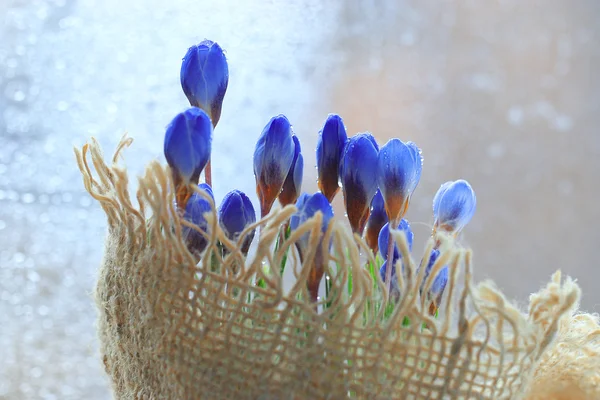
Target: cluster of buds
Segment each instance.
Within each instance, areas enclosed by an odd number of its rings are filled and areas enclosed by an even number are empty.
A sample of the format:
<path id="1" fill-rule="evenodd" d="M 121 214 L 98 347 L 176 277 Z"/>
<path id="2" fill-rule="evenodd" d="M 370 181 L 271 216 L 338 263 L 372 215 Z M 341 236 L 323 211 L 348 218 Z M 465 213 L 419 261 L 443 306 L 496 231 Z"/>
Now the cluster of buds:
<path id="1" fill-rule="evenodd" d="M 283 206 L 295 204 L 298 212 L 290 219 L 289 228 L 294 230 L 318 213 L 322 216 L 322 235 L 333 218 L 332 203 L 341 186 L 348 220 L 354 234 L 362 237 L 375 254 L 379 253 L 383 261 L 379 272 L 392 298 L 400 295 L 396 273 L 403 270 L 401 253 L 391 235 L 392 231 L 402 233 L 411 252 L 414 233 L 405 217 L 412 196 L 420 180 L 423 163 L 421 151 L 415 143 L 393 138 L 380 147 L 373 135 L 367 132 L 348 137 L 343 120 L 339 115 L 329 114 L 319 134 L 316 150 L 319 192 L 312 195 L 301 193 L 304 163 L 300 142 L 286 116 L 278 115 L 270 119 L 257 140 L 253 158 L 253 165 L 261 219 L 268 215 L 277 201 Z M 164 147 L 165 157 L 172 171 L 177 205 L 184 219 L 195 224 L 204 234 L 187 228 L 185 234 L 189 250 L 200 257 L 207 244 L 206 235 L 210 234 L 205 216 L 214 201 L 211 187 L 210 162 L 212 134 L 220 118 L 229 75 L 227 60 L 221 46 L 207 39 L 187 51 L 181 67 L 181 85 L 191 107 L 175 117 L 166 130 Z M 474 191 L 465 179 L 442 184 L 433 200 L 434 236 L 438 231 L 457 236 L 474 215 L 476 203 Z M 239 247 L 246 255 L 255 235 L 254 230 L 241 236 L 248 226 L 256 223 L 256 214 L 250 199 L 237 189 L 227 194 L 218 208 L 219 225 L 231 241 L 239 241 Z M 430 312 L 436 312 L 448 278 L 448 266 L 440 270 L 426 296 L 431 303 Z M 308 284 L 308 290 L 315 301 L 324 269 L 319 263 L 322 257 L 317 257 Z M 425 271 L 426 278 L 439 255 L 439 250 L 434 247 Z M 308 239 L 304 238 L 296 244 L 301 260 L 307 249 Z M 201 172 L 205 171 L 205 183 L 199 184 Z"/>

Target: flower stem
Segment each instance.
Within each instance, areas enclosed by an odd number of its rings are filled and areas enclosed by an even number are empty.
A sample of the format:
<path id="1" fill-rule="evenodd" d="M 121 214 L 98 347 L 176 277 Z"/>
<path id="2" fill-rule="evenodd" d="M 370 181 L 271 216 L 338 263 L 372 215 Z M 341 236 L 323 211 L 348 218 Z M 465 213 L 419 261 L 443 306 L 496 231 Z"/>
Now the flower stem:
<path id="1" fill-rule="evenodd" d="M 205 181 L 212 189 L 212 176 L 211 163 L 211 159 L 209 156 L 209 159 L 205 168 Z"/>

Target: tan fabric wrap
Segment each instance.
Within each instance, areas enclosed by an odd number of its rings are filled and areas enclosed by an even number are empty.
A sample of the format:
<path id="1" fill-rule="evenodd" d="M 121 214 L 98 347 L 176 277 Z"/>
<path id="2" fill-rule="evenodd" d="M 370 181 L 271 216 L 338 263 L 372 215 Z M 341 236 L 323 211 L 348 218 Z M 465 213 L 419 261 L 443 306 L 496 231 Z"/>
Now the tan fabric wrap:
<path id="1" fill-rule="evenodd" d="M 232 251 L 225 258 L 205 256 L 198 264 L 182 242 L 181 221 L 174 207 L 170 172 L 157 162 L 152 162 L 139 182 L 136 207 L 129 197 L 127 172 L 116 165 L 121 150 L 132 142 L 124 137 L 110 165 L 106 165 L 96 140 L 75 151 L 87 191 L 100 203 L 108 217 L 108 236 L 95 294 L 99 312 L 98 329 L 103 361 L 117 398 L 130 399 L 498 399 L 599 399 L 600 349 L 597 316 L 575 314 L 581 290 L 569 277 L 563 281 L 558 271 L 546 288 L 532 296 L 528 314 L 518 311 L 490 281 L 476 285 L 471 280 L 471 253 L 443 237 L 441 252 L 431 275 L 449 264 L 450 277 L 437 320 L 429 316 L 418 290 L 424 275 L 411 259 L 400 284 L 403 295 L 391 318 L 373 307 L 387 295 L 380 278 L 374 282 L 358 252 L 371 254 L 362 240 L 352 236 L 338 223 L 332 223 L 324 238 L 319 236 L 320 216 L 297 229 L 277 252 L 272 251 L 281 226 L 295 210 L 292 205 L 263 219 L 257 252 L 246 261 L 235 245 L 224 237 L 213 215 L 209 215 L 209 253 L 219 239 Z M 319 243 L 333 242 L 326 263 L 332 284 L 331 298 L 325 299 L 316 310 L 307 299 L 306 282 Z M 264 265 L 279 266 L 285 254 L 289 254 L 286 266 L 297 277 L 290 287 L 284 286 L 278 267 L 266 270 Z M 301 265 L 294 244 L 305 231 L 310 233 L 310 250 Z M 403 237 L 396 237 L 405 260 L 410 260 Z M 264 289 L 255 284 L 258 278 L 265 280 Z M 352 295 L 346 291 L 351 278 Z M 431 241 L 423 254 L 430 254 Z"/>

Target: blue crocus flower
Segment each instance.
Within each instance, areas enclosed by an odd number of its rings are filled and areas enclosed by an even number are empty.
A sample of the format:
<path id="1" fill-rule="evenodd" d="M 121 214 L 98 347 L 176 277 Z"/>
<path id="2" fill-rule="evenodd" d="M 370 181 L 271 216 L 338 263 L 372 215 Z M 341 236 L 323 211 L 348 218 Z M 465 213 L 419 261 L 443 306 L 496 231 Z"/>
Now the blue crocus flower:
<path id="1" fill-rule="evenodd" d="M 434 225 L 434 230 L 440 230 L 451 233 L 458 234 L 468 223 L 474 214 L 476 207 L 476 197 L 472 188 L 468 182 L 463 180 L 445 182 L 439 189 L 434 198 L 433 203 Z"/>
<path id="2" fill-rule="evenodd" d="M 238 190 L 233 190 L 225 196 L 220 206 L 218 215 L 219 223 L 225 234 L 231 240 L 237 242 L 240 235 L 246 227 L 256 222 L 256 216 L 254 208 L 249 198 L 242 192 Z M 246 255 L 248 251 L 255 234 L 255 230 L 253 230 L 244 237 L 243 242 L 239 244 L 241 252 Z"/>
<path id="3" fill-rule="evenodd" d="M 428 301 L 430 301 L 429 310 L 430 315 L 435 315 L 441 303 L 442 297 L 449 278 L 449 271 L 448 266 L 444 266 L 439 272 L 437 276 L 435 277 L 427 296 Z M 439 257 L 440 253 L 439 249 L 435 249 L 431 252 L 428 264 L 426 268 L 420 290 L 421 295 L 428 277 L 436 261 Z"/>
<path id="4" fill-rule="evenodd" d="M 377 189 L 377 170 L 378 146 L 373 136 L 369 132 L 356 135 L 349 139 L 345 147 L 343 156 L 340 167 L 340 173 L 343 186 L 344 197 L 347 215 L 353 232 L 362 235 L 369 213 L 369 207 L 372 199 Z"/>
<path id="5" fill-rule="evenodd" d="M 192 107 L 177 115 L 168 126 L 165 134 L 164 149 L 165 157 L 172 171 L 176 190 L 176 196 L 179 206 L 184 208 L 187 200 L 191 194 L 188 184 L 197 184 L 201 173 L 210 158 L 213 127 L 207 114 L 199 108 Z"/>
<path id="6" fill-rule="evenodd" d="M 382 228 L 379 234 L 378 241 L 379 251 L 384 260 L 388 260 L 388 253 L 390 237 L 389 232 L 389 223 L 386 223 Z M 412 247 L 414 236 L 410 225 L 406 219 L 402 219 L 399 224 L 397 230 L 402 231 L 405 235 L 409 251 L 412 251 Z M 394 240 L 393 247 L 394 245 L 393 254 L 394 260 L 401 257 L 400 251 L 395 241 Z"/>
<path id="7" fill-rule="evenodd" d="M 206 40 L 189 48 L 183 60 L 180 73 L 180 79 L 183 90 L 191 105 L 201 108 L 210 116 L 214 126 L 216 126 L 220 118 L 223 99 L 228 85 L 229 74 L 228 69 L 228 64 L 224 52 L 218 44 L 210 40 Z"/>
<path id="8" fill-rule="evenodd" d="M 292 129 L 289 120 L 283 115 L 278 115 L 270 120 L 263 130 L 256 145 L 253 160 L 258 197 L 260 202 L 261 218 L 266 216 L 270 211 L 273 204 L 279 195 L 294 159 L 294 150 L 295 146 L 292 137 Z"/>
<path id="9" fill-rule="evenodd" d="M 333 217 L 334 213 L 331 205 L 325 196 L 322 193 L 318 192 L 310 196 L 304 192 L 298 199 L 296 203 L 297 213 L 290 218 L 290 227 L 292 231 L 296 229 L 305 222 L 314 216 L 317 212 L 321 212 L 323 216 L 322 223 L 322 230 L 323 234 L 327 230 L 329 223 Z"/>
<path id="10" fill-rule="evenodd" d="M 194 191 L 187 203 L 184 214 L 184 219 L 194 224 L 204 232 L 208 232 L 208 223 L 204 216 L 205 213 L 212 212 L 211 203 L 199 193 Z M 182 230 L 184 239 L 191 253 L 199 256 L 205 248 L 208 242 L 204 236 L 199 232 L 191 228 L 184 226 Z M 199 185 L 199 188 L 206 192 L 214 202 L 214 196 L 212 190 L 208 185 L 203 183 Z"/>
<path id="11" fill-rule="evenodd" d="M 339 189 L 339 173 L 340 163 L 347 140 L 347 135 L 345 126 L 341 117 L 335 114 L 330 114 L 327 118 L 322 129 L 319 133 L 316 150 L 316 155 L 318 174 L 318 186 L 322 193 L 325 195 L 329 202 L 332 202 Z"/>
<path id="12" fill-rule="evenodd" d="M 371 202 L 370 212 L 366 227 L 365 239 L 369 247 L 376 253 L 378 250 L 378 240 L 379 234 L 383 226 L 389 221 L 385 209 L 385 203 L 380 191 L 377 190 Z"/>
<path id="13" fill-rule="evenodd" d="M 322 215 L 322 223 L 321 232 L 325 233 L 334 215 L 332 206 L 327 199 L 322 193 L 318 192 L 311 196 L 304 193 L 299 198 L 296 203 L 298 211 L 290 220 L 290 227 L 292 231 L 296 229 L 320 211 Z M 318 289 L 324 273 L 322 250 L 322 245 L 320 241 L 315 259 L 307 281 L 307 288 L 312 301 L 316 302 L 318 298 Z M 306 252 L 308 244 L 309 234 L 307 233 L 296 243 L 300 256 L 301 261 Z"/>
<path id="14" fill-rule="evenodd" d="M 291 229 L 295 229 L 301 224 L 300 219 L 302 214 L 301 211 L 303 209 L 304 205 L 309 198 L 312 196 L 305 192 L 303 192 L 298 198 L 295 205 L 298 211 L 290 217 L 290 227 Z"/>
<path id="15" fill-rule="evenodd" d="M 398 139 L 391 139 L 381 149 L 379 153 L 377 165 L 377 176 L 378 184 L 384 198 L 388 217 L 395 225 L 405 214 L 412 194 L 419 182 L 422 168 L 422 162 L 421 151 L 414 143 L 410 142 L 405 143 Z"/>
<path id="16" fill-rule="evenodd" d="M 303 157 L 301 153 L 301 147 L 298 138 L 294 135 L 292 138 L 294 142 L 294 157 L 289 171 L 283 185 L 282 190 L 278 197 L 281 204 L 283 206 L 290 204 L 295 203 L 300 193 L 302 184 L 304 163 L 303 162 Z"/>

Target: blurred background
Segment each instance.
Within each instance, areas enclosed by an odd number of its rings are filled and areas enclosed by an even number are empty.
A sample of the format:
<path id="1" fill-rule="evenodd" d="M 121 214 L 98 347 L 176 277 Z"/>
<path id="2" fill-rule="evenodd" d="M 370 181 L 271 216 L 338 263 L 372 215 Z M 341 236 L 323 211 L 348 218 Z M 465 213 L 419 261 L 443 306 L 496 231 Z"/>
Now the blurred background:
<path id="1" fill-rule="evenodd" d="M 317 134 L 328 113 L 340 113 L 350 132 L 371 131 L 382 145 L 391 137 L 415 141 L 422 149 L 426 164 L 408 216 L 421 244 L 430 232 L 432 196 L 442 182 L 465 177 L 478 193 L 478 209 L 462 240 L 475 251 L 475 280 L 491 279 L 525 309 L 529 293 L 537 290 L 557 268 L 578 279 L 583 291 L 582 307 L 589 311 L 600 311 L 600 265 L 597 260 L 600 182 L 600 1 L 452 1 L 428 2 L 396 0 L 195 1 L 119 0 L 0 0 L 0 399 L 106 399 L 110 396 L 98 353 L 92 292 L 102 255 L 106 224 L 105 215 L 85 192 L 71 149 L 96 136 L 109 156 L 126 130 L 136 141 L 124 154 L 131 176 L 139 175 L 150 160 L 162 158 L 164 128 L 175 114 L 188 106 L 179 84 L 180 61 L 189 46 L 209 37 L 225 47 L 230 65 L 230 82 L 213 145 L 213 180 L 217 202 L 233 187 L 255 196 L 251 154 L 259 134 L 271 115 L 286 113 L 303 145 L 306 190 L 316 190 L 314 151 Z"/>

